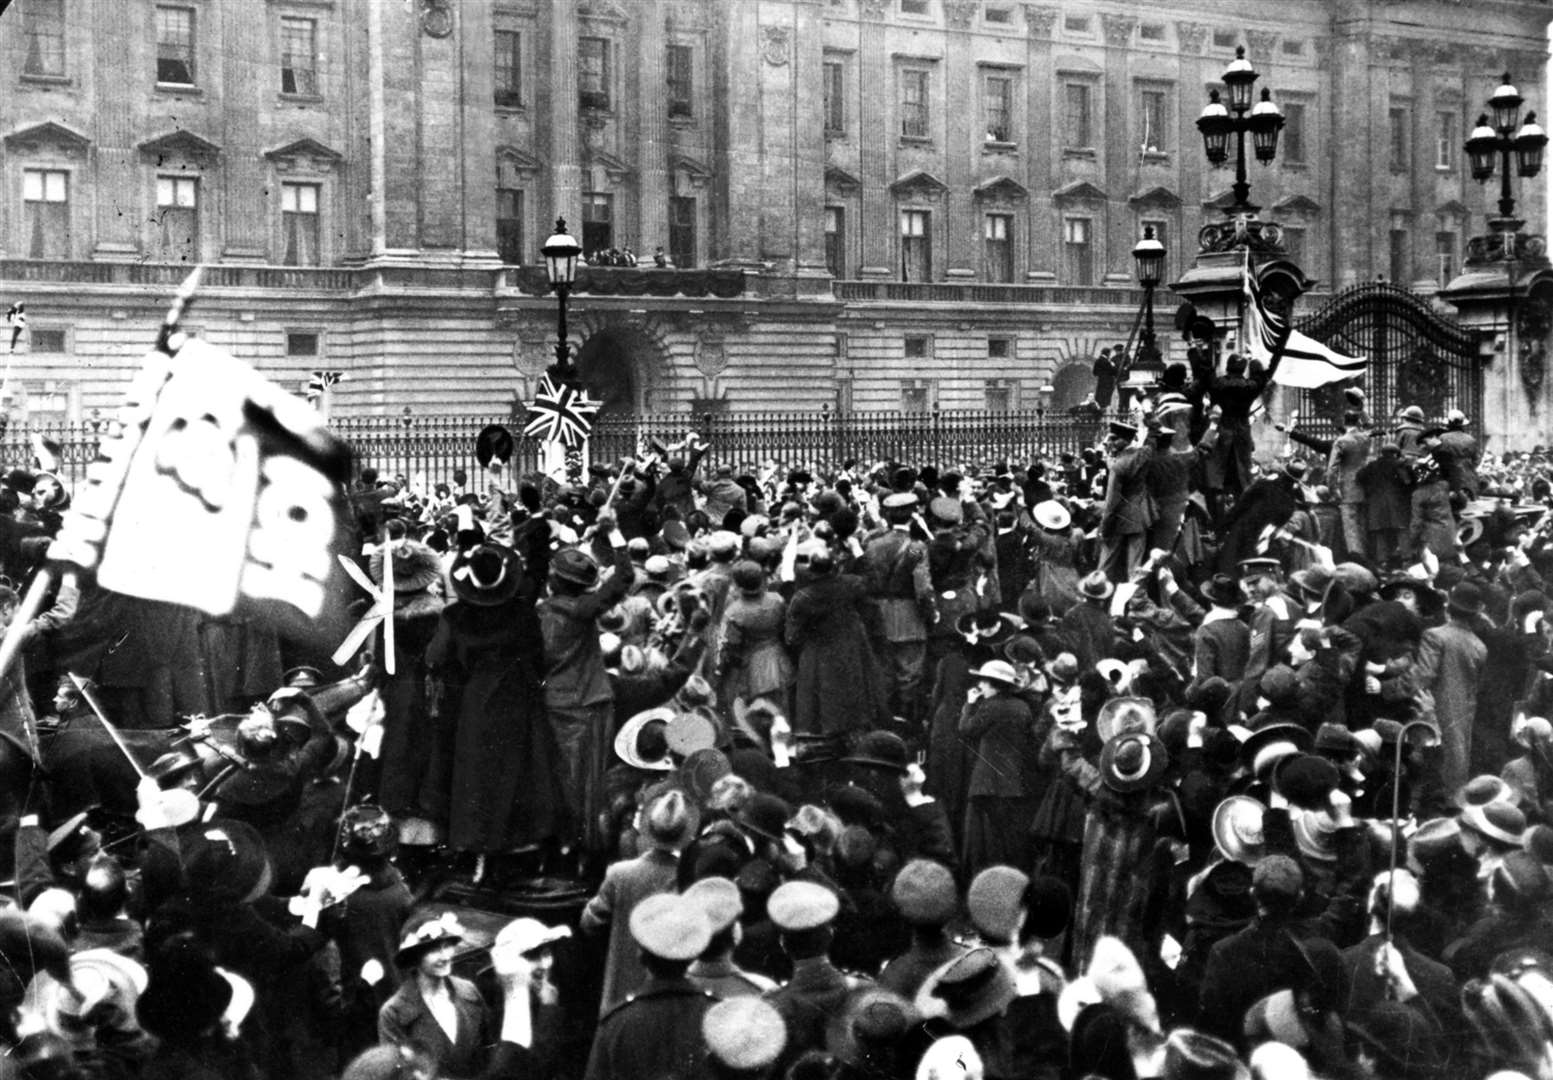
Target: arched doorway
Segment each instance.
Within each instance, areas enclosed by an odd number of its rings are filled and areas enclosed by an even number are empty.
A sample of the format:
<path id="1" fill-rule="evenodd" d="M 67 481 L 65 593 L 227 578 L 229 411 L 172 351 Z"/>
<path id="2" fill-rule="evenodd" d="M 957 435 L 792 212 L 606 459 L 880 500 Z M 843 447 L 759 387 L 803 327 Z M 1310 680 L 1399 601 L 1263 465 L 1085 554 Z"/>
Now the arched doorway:
<path id="1" fill-rule="evenodd" d="M 1072 361 L 1055 372 L 1052 382 L 1054 392 L 1051 407 L 1059 413 L 1083 402 L 1095 390 L 1095 378 L 1091 364 L 1080 361 Z"/>
<path id="2" fill-rule="evenodd" d="M 635 335 L 626 330 L 612 328 L 596 332 L 584 342 L 578 352 L 576 363 L 579 374 L 592 396 L 602 401 L 598 416 L 628 416 L 639 412 L 642 402 L 637 375 L 639 350 L 635 348 Z"/>

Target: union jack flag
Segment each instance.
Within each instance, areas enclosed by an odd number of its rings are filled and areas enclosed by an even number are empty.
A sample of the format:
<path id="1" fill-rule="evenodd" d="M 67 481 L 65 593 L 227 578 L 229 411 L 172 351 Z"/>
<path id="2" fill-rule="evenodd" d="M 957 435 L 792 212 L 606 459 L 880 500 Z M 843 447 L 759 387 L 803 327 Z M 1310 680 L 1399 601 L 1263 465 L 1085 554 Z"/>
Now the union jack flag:
<path id="1" fill-rule="evenodd" d="M 340 382 L 343 378 L 343 373 L 338 371 L 314 371 L 306 384 L 304 393 L 307 401 L 314 401 L 320 397 L 327 388 Z"/>
<path id="2" fill-rule="evenodd" d="M 593 414 L 597 412 L 602 403 L 589 397 L 585 388 L 568 382 L 556 384 L 548 373 L 542 379 L 534 400 L 527 405 L 531 418 L 524 430 L 524 435 L 541 437 L 548 442 L 560 442 L 568 449 L 576 449 L 585 441 L 591 431 Z"/>

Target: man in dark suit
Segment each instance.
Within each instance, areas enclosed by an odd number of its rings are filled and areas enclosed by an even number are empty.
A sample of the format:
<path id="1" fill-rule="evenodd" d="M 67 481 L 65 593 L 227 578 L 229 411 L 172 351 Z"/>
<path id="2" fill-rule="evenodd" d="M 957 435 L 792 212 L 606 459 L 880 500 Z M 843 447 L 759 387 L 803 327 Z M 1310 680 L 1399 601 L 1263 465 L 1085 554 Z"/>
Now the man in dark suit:
<path id="1" fill-rule="evenodd" d="M 1313 976 L 1312 965 L 1301 945 L 1303 929 L 1294 914 L 1304 889 L 1304 876 L 1297 863 L 1285 855 L 1268 855 L 1253 871 L 1252 894 L 1258 914 L 1251 926 L 1216 943 L 1210 951 L 1201 986 L 1196 1028 L 1239 1045 L 1242 1041 L 1242 1023 L 1247 1010 L 1259 1000 L 1279 990 L 1307 988 Z"/>
<path id="2" fill-rule="evenodd" d="M 688 967 L 712 942 L 712 924 L 702 903 L 691 897 L 661 893 L 644 899 L 631 914 L 630 928 L 649 976 L 641 990 L 600 1017 L 584 1080 L 635 1080 L 642 1077 L 674 1077 L 691 1080 L 707 1076 L 702 1030 L 703 1016 L 717 999 L 686 978 Z"/>
<path id="3" fill-rule="evenodd" d="M 1130 425 L 1112 422 L 1107 443 L 1109 458 L 1108 480 L 1099 529 L 1101 548 L 1099 566 L 1112 582 L 1125 582 L 1143 559 L 1147 531 L 1153 520 L 1149 507 L 1148 488 L 1149 465 L 1154 455 L 1153 447 L 1136 444 L 1139 431 Z"/>

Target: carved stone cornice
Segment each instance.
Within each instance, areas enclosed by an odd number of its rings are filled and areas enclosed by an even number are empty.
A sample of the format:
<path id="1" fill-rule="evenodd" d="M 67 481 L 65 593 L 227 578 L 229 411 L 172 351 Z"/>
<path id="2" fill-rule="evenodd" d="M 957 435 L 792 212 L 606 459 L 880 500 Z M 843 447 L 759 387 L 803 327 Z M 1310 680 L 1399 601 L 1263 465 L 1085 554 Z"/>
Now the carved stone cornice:
<path id="1" fill-rule="evenodd" d="M 951 27 L 959 29 L 965 29 L 970 27 L 980 6 L 979 0 L 944 0 L 944 11 L 947 24 Z"/>
<path id="2" fill-rule="evenodd" d="M 1205 24 L 1186 21 L 1177 21 L 1176 27 L 1180 50 L 1184 54 L 1201 55 L 1205 48 L 1210 28 Z"/>
<path id="3" fill-rule="evenodd" d="M 1266 66 L 1272 61 L 1273 54 L 1279 35 L 1274 31 L 1247 29 L 1245 33 L 1247 50 L 1253 62 Z"/>
<path id="4" fill-rule="evenodd" d="M 1042 5 L 1026 4 L 1023 9 L 1029 36 L 1035 38 L 1048 39 L 1052 37 L 1058 13 L 1057 9 Z"/>
<path id="5" fill-rule="evenodd" d="M 1101 16 L 1106 44 L 1112 47 L 1123 47 L 1129 44 L 1139 19 L 1131 16 L 1106 13 Z"/>

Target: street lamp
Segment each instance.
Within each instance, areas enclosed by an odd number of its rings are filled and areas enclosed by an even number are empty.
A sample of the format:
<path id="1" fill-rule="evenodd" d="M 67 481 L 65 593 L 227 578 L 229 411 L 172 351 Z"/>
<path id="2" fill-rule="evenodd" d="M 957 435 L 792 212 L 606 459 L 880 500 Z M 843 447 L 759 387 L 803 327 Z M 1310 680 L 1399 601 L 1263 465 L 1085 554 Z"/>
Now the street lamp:
<path id="1" fill-rule="evenodd" d="M 1233 188 L 1235 203 L 1227 211 L 1230 215 L 1255 213 L 1257 207 L 1249 203 L 1249 184 L 1246 171 L 1245 138 L 1248 131 L 1252 136 L 1254 156 L 1265 165 L 1275 159 L 1278 136 L 1285 122 L 1283 115 L 1264 87 L 1260 100 L 1253 105 L 1253 86 L 1259 75 L 1246 58 L 1244 46 L 1236 49 L 1236 57 L 1221 75 L 1228 97 L 1228 107 L 1224 104 L 1217 89 L 1210 91 L 1209 102 L 1198 118 L 1197 125 L 1203 138 L 1206 155 L 1211 165 L 1221 165 L 1227 160 L 1229 136 L 1236 137 L 1236 178 Z"/>
<path id="2" fill-rule="evenodd" d="M 1512 84 L 1510 73 L 1505 73 L 1501 84 L 1497 87 L 1487 103 L 1491 114 L 1481 114 L 1465 145 L 1473 178 L 1482 184 L 1493 177 L 1498 157 L 1501 180 L 1498 217 L 1489 223 L 1496 232 L 1514 232 L 1523 223 L 1514 218 L 1515 201 L 1511 191 L 1511 152 L 1516 155 L 1518 174 L 1524 178 L 1535 177 L 1540 171 L 1548 137 L 1537 122 L 1535 111 L 1527 114 L 1524 123 L 1520 123 L 1520 107 L 1525 101 Z"/>
<path id="3" fill-rule="evenodd" d="M 1162 242 L 1155 237 L 1153 225 L 1145 225 L 1143 237 L 1131 251 L 1136 263 L 1138 281 L 1144 290 L 1143 313 L 1143 329 L 1133 363 L 1134 368 L 1145 370 L 1157 368 L 1160 358 L 1154 327 L 1154 291 L 1162 279 L 1166 250 Z"/>
<path id="4" fill-rule="evenodd" d="M 557 217 L 556 232 L 547 239 L 542 247 L 548 280 L 558 299 L 556 361 L 551 373 L 558 382 L 571 382 L 574 375 L 567 340 L 566 308 L 568 296 L 575 281 L 577 262 L 582 250 L 576 239 L 569 234 L 563 217 Z"/>

